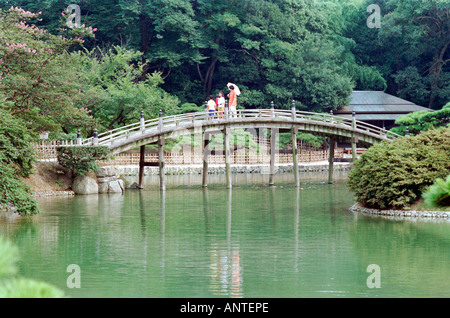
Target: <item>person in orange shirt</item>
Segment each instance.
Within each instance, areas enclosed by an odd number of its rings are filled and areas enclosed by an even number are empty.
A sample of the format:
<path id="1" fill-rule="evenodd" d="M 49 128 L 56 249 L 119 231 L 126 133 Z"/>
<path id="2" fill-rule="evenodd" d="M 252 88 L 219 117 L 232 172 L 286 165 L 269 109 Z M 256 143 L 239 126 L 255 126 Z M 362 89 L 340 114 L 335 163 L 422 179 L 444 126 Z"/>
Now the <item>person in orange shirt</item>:
<path id="1" fill-rule="evenodd" d="M 231 117 L 236 115 L 237 99 L 237 96 L 235 91 L 234 90 L 234 86 L 232 85 L 229 86 L 230 92 L 228 95 L 229 101 L 229 109 Z"/>

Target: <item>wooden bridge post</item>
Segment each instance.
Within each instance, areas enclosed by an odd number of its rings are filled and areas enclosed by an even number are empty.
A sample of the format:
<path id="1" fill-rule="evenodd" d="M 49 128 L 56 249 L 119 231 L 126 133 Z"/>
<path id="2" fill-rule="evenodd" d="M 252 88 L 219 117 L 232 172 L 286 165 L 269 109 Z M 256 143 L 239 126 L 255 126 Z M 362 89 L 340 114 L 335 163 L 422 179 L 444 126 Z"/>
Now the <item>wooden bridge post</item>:
<path id="1" fill-rule="evenodd" d="M 164 139 L 160 136 L 158 139 L 158 153 L 159 169 L 160 185 L 160 189 L 161 191 L 165 191 L 165 172 L 164 155 L 164 151 L 163 147 L 164 143 Z M 160 134 L 163 128 L 162 111 L 161 109 L 159 112 L 159 117 L 158 128 L 160 132 Z"/>
<path id="2" fill-rule="evenodd" d="M 145 166 L 145 145 L 141 145 L 143 146 L 140 146 L 140 150 L 139 169 L 139 178 L 138 185 L 141 190 L 142 188 L 143 178 Z"/>
<path id="3" fill-rule="evenodd" d="M 209 145 L 210 134 L 208 133 L 204 133 L 203 140 L 203 157 L 202 184 L 203 187 L 207 187 L 208 167 L 208 163 L 209 149 L 208 145 Z"/>
<path id="4" fill-rule="evenodd" d="M 141 111 L 140 118 L 140 128 L 143 133 L 145 129 L 145 124 L 144 113 L 145 112 Z"/>
<path id="5" fill-rule="evenodd" d="M 274 127 L 269 130 L 271 131 L 270 144 L 270 160 L 269 181 L 269 185 L 272 186 L 274 185 L 275 161 L 275 151 L 276 133 Z M 274 103 L 272 100 L 270 104 L 271 108 L 271 117 L 275 117 L 274 108 Z"/>
<path id="6" fill-rule="evenodd" d="M 356 115 L 354 111 L 352 113 L 352 138 L 351 142 L 352 148 L 352 162 L 356 161 L 357 150 L 356 148 L 357 144 L 356 135 L 355 137 L 356 123 Z"/>
<path id="7" fill-rule="evenodd" d="M 271 128 L 270 147 L 270 162 L 269 181 L 269 185 L 272 186 L 274 185 L 275 164 L 276 147 L 275 146 L 276 141 L 277 129 L 273 128 Z"/>
<path id="8" fill-rule="evenodd" d="M 77 131 L 77 145 L 82 145 L 81 133 L 79 129 Z"/>
<path id="9" fill-rule="evenodd" d="M 164 155 L 164 151 L 163 147 L 164 143 L 164 139 L 160 138 L 158 140 L 158 150 L 159 168 L 160 186 L 160 190 L 163 191 L 165 191 L 165 170 Z"/>
<path id="10" fill-rule="evenodd" d="M 292 135 L 292 147 L 293 163 L 294 177 L 296 185 L 296 188 L 300 186 L 299 174 L 298 167 L 298 161 L 297 154 L 298 150 L 297 143 L 297 134 L 298 128 L 294 126 L 293 124 L 291 133 Z M 292 104 L 292 118 L 294 122 L 296 119 L 296 113 L 295 102 L 293 99 Z"/>
<path id="11" fill-rule="evenodd" d="M 97 129 L 94 129 L 93 136 L 93 145 L 98 145 L 98 134 Z"/>
<path id="12" fill-rule="evenodd" d="M 328 183 L 331 184 L 333 183 L 334 162 L 335 143 L 336 143 L 335 137 L 330 137 L 329 140 L 329 157 L 328 161 L 329 165 L 328 179 Z"/>
<path id="13" fill-rule="evenodd" d="M 229 128 L 225 126 L 224 131 L 224 144 L 225 156 L 225 160 L 226 176 L 227 188 L 230 189 L 232 188 L 231 175 L 230 153 L 229 136 Z"/>
<path id="14" fill-rule="evenodd" d="M 225 120 L 228 120 L 229 118 L 229 108 L 228 101 L 225 101 L 225 105 L 224 109 L 225 115 Z"/>

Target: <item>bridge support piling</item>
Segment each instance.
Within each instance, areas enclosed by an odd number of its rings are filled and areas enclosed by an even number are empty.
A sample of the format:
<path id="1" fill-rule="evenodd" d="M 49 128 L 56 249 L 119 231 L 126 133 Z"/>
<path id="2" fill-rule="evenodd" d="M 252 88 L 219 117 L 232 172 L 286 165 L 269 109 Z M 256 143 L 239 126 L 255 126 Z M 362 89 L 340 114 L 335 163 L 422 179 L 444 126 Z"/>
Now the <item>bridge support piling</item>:
<path id="1" fill-rule="evenodd" d="M 299 174 L 298 167 L 298 161 L 297 154 L 298 150 L 297 143 L 297 136 L 298 128 L 294 126 L 293 126 L 291 131 L 292 141 L 293 164 L 294 176 L 297 189 L 300 186 Z M 292 100 L 291 109 L 292 116 L 292 120 L 295 121 L 296 119 L 296 111 L 295 102 L 296 101 Z"/>
<path id="2" fill-rule="evenodd" d="M 352 162 L 355 162 L 357 158 L 357 137 L 353 136 L 352 139 Z"/>
<path id="3" fill-rule="evenodd" d="M 300 183 L 298 167 L 298 160 L 297 155 L 298 151 L 296 133 L 297 135 L 297 128 L 293 128 L 292 131 L 292 146 L 293 162 L 294 180 L 295 178 L 296 187 L 300 187 Z"/>
<path id="4" fill-rule="evenodd" d="M 225 126 L 224 131 L 224 141 L 225 159 L 226 179 L 227 184 L 227 188 L 230 189 L 232 188 L 231 175 L 230 153 L 229 136 L 229 128 Z"/>
<path id="5" fill-rule="evenodd" d="M 165 173 L 164 154 L 163 146 L 164 144 L 164 139 L 160 138 L 159 137 L 158 144 L 158 148 L 159 168 L 160 185 L 160 189 L 161 191 L 165 191 Z"/>
<path id="6" fill-rule="evenodd" d="M 352 154 L 352 162 L 354 162 L 356 161 L 357 151 L 357 138 L 354 133 L 354 132 L 356 128 L 356 114 L 353 110 L 352 115 L 352 136 L 351 140 Z"/>
<path id="7" fill-rule="evenodd" d="M 145 145 L 141 145 L 143 146 L 140 146 L 140 150 L 139 169 L 139 178 L 138 185 L 141 190 L 142 188 L 143 179 L 145 164 Z"/>
<path id="8" fill-rule="evenodd" d="M 204 133 L 203 140 L 203 157 L 202 184 L 203 187 L 207 187 L 208 169 L 208 160 L 209 152 L 208 154 L 209 149 L 208 147 L 210 139 L 210 134 L 208 133 Z"/>
<path id="9" fill-rule="evenodd" d="M 269 181 L 269 185 L 272 186 L 274 185 L 275 164 L 276 146 L 276 139 L 277 133 L 276 129 L 272 128 L 271 127 L 270 147 L 270 162 Z"/>
<path id="10" fill-rule="evenodd" d="M 331 184 L 333 183 L 334 162 L 334 157 L 335 147 L 336 141 L 334 137 L 330 137 L 332 138 L 329 138 L 329 157 L 328 161 L 329 165 L 328 178 L 328 183 Z"/>

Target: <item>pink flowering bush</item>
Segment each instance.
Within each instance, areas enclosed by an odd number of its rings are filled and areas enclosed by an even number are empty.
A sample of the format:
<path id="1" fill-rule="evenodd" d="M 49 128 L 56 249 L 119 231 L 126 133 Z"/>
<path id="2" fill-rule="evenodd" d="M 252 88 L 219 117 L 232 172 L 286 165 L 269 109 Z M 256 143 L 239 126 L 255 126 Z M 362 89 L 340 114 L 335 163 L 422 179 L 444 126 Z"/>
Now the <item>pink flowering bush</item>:
<path id="1" fill-rule="evenodd" d="M 93 118 L 86 109 L 78 109 L 73 103 L 83 98 L 83 92 L 82 88 L 83 76 L 77 68 L 76 55 L 70 54 L 69 50 L 84 43 L 84 35 L 93 36 L 94 29 L 85 28 L 78 30 L 68 30 L 60 35 L 49 34 L 46 30 L 35 26 L 32 22 L 39 20 L 41 12 L 35 13 L 16 7 L 11 7 L 7 12 L 0 11 L 0 91 L 6 96 L 6 100 L 11 102 L 8 111 L 12 114 L 20 117 L 30 124 L 30 128 L 37 131 L 69 130 L 73 126 L 79 128 L 87 128 L 93 125 Z"/>

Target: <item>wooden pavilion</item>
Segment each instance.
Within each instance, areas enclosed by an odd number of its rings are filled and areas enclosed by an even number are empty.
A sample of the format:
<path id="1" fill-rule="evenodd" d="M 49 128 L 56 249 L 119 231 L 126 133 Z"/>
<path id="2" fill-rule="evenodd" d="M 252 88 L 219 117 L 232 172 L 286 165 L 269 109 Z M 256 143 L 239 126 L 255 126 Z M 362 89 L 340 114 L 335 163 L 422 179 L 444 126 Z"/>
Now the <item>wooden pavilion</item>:
<path id="1" fill-rule="evenodd" d="M 390 129 L 395 125 L 395 120 L 400 116 L 413 112 L 426 110 L 427 111 L 432 111 L 431 109 L 417 105 L 411 102 L 395 96 L 386 93 L 382 91 L 352 91 L 350 104 L 334 112 L 335 115 L 350 118 L 355 111 L 356 120 L 363 121 L 381 128 Z"/>

